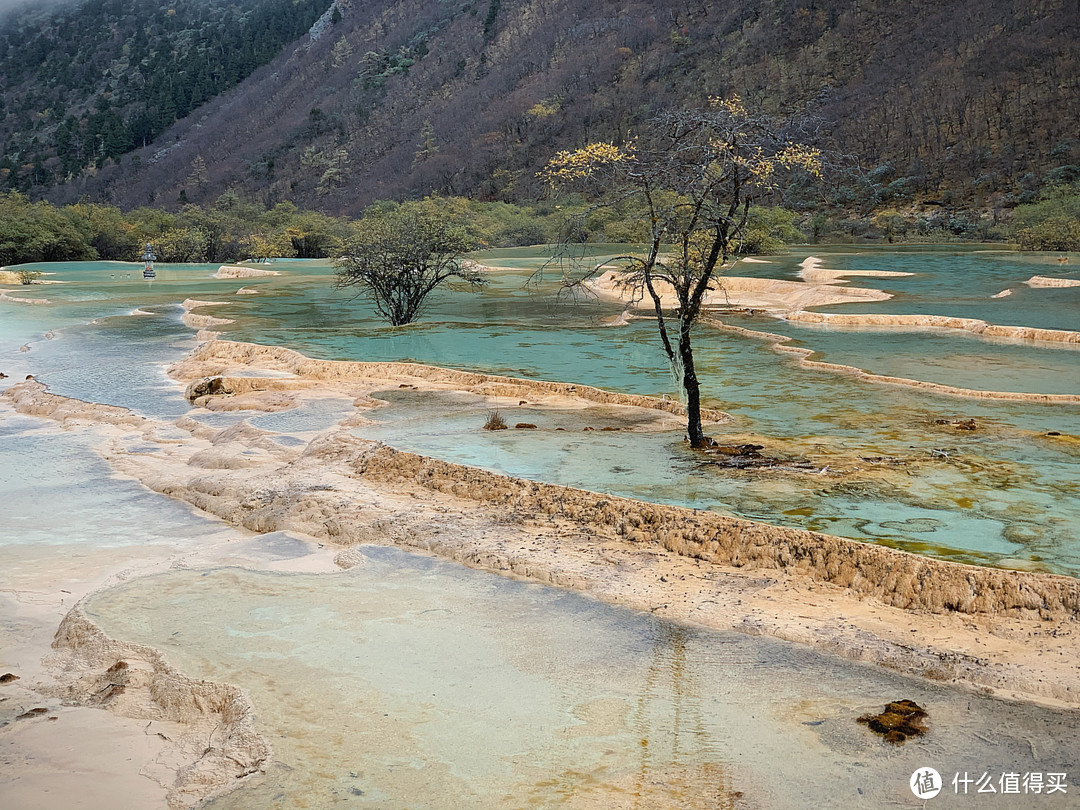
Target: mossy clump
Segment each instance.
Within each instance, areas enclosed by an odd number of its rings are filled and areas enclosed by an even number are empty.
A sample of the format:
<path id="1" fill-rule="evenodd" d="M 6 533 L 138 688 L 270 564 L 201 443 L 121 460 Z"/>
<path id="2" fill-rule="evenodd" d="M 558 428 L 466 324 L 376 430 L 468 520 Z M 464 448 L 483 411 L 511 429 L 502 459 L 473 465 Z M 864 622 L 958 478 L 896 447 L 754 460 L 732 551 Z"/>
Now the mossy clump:
<path id="1" fill-rule="evenodd" d="M 924 721 L 928 716 L 927 712 L 914 701 L 905 699 L 886 704 L 881 714 L 866 714 L 857 718 L 857 722 L 868 725 L 871 730 L 883 736 L 886 741 L 895 744 L 902 744 L 910 737 L 920 736 L 928 732 Z"/>

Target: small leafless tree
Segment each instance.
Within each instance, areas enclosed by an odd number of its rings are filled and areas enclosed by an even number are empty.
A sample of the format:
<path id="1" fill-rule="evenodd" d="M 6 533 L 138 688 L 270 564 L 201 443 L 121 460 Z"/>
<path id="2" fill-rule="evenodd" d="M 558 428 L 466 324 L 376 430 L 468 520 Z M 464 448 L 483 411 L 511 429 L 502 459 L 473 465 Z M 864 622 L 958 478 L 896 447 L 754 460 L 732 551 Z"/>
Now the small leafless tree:
<path id="1" fill-rule="evenodd" d="M 582 216 L 608 205 L 637 206 L 649 239 L 640 252 L 609 259 L 602 265 L 586 263 L 574 242 L 583 229 L 572 221 L 555 260 L 539 272 L 561 267 L 564 288 L 575 289 L 587 284 L 613 264 L 622 268 L 618 283 L 636 303 L 647 299 L 652 302 L 664 351 L 685 393 L 688 441 L 695 449 L 710 445 L 701 422 L 700 387 L 694 364 L 691 333 L 715 280 L 732 258 L 741 253 L 750 204 L 777 190 L 780 175 L 790 170 L 820 175 L 821 161 L 817 150 L 805 145 L 811 124 L 805 121 L 795 123 L 749 112 L 738 97 L 714 100 L 704 109 L 665 113 L 649 122 L 639 137 L 625 146 L 599 142 L 554 156 L 540 175 L 555 187 L 583 186 L 602 193 L 602 200 Z"/>
<path id="2" fill-rule="evenodd" d="M 475 290 L 487 283 L 480 271 L 462 258 L 474 245 L 465 230 L 449 223 L 435 212 L 418 205 L 406 203 L 391 210 L 368 214 L 357 223 L 354 234 L 335 261 L 338 287 L 358 287 L 372 302 L 380 315 L 395 326 L 411 323 L 419 316 L 429 295 L 438 287 L 459 278 Z"/>

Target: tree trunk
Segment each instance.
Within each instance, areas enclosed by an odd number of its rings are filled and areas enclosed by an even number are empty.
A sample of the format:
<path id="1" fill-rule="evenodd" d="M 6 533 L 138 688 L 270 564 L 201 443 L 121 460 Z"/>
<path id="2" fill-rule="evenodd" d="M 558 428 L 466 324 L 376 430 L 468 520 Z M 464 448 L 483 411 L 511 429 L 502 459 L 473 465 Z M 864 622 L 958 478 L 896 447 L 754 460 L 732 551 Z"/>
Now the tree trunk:
<path id="1" fill-rule="evenodd" d="M 678 349 L 683 375 L 682 383 L 686 396 L 687 428 L 687 437 L 692 448 L 708 448 L 710 441 L 704 434 L 702 425 L 700 401 L 700 385 L 696 374 L 690 338 L 690 329 L 693 324 L 681 324 Z"/>

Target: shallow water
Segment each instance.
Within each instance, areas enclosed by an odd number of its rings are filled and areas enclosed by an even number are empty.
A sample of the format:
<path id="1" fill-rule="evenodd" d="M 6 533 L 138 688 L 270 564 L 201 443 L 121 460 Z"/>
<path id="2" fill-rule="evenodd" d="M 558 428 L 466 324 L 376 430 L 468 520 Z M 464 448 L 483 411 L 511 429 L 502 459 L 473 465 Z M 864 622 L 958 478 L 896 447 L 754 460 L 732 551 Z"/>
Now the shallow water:
<path id="1" fill-rule="evenodd" d="M 526 584 L 392 549 L 367 548 L 365 565 L 341 574 L 317 576 L 226 569 L 175 571 L 125 584 L 90 599 L 86 612 L 111 635 L 155 646 L 187 675 L 237 684 L 249 692 L 257 708 L 256 722 L 275 750 L 266 775 L 209 806 L 227 808 L 358 806 L 387 808 L 586 807 L 805 807 L 915 805 L 907 781 L 914 769 L 929 765 L 951 779 L 953 772 L 1067 772 L 1076 760 L 1072 739 L 1080 729 L 1080 717 L 968 695 L 764 639 L 677 626 L 644 614 L 607 606 L 577 594 Z M 930 711 L 931 735 L 895 748 L 854 722 L 858 715 L 898 698 L 913 699 Z M 1020 796 L 1008 806 L 1067 806 L 1069 797 Z"/>
<path id="2" fill-rule="evenodd" d="M 1080 718 L 963 694 L 763 639 L 685 628 L 566 592 L 517 582 L 394 550 L 367 549 L 368 564 L 338 575 L 278 574 L 237 569 L 183 570 L 133 581 L 93 597 L 87 609 L 111 635 L 157 646 L 185 674 L 238 684 L 253 696 L 257 724 L 275 749 L 268 775 L 211 806 L 226 808 L 305 807 L 773 807 L 914 804 L 907 780 L 914 769 L 934 766 L 945 776 L 1070 771 Z M 487 409 L 472 397 L 393 391 L 362 432 L 437 456 L 606 491 L 732 511 L 966 560 L 1078 571 L 1076 450 L 1063 439 L 1040 435 L 1051 429 L 1080 434 L 1080 409 L 937 398 L 800 369 L 755 341 L 712 332 L 700 345 L 710 396 L 739 417 L 725 434 L 751 430 L 871 455 L 947 451 L 951 458 L 883 489 L 831 490 L 804 479 L 781 481 L 699 469 L 676 433 L 600 432 L 605 423 L 628 427 L 622 414 L 598 407 L 576 415 L 505 404 L 511 420 L 538 423 L 539 431 L 478 431 Z M 613 330 L 596 325 L 613 310 L 585 303 L 558 310 L 520 287 L 533 259 L 523 252 L 506 258 L 524 269 L 499 275 L 480 298 L 441 293 L 421 327 L 392 331 L 373 323 L 364 305 L 329 289 L 325 265 L 281 262 L 289 277 L 221 282 L 207 278 L 214 268 L 180 268 L 151 284 L 112 277 L 133 267 L 69 267 L 70 286 L 36 287 L 53 305 L 0 304 L 0 368 L 13 376 L 36 373 L 57 393 L 130 407 L 151 416 L 174 417 L 187 407 L 162 368 L 194 345 L 176 303 L 186 297 L 232 301 L 209 312 L 239 320 L 231 335 L 289 345 L 318 356 L 419 360 L 652 393 L 673 392 L 648 323 Z M 29 588 L 44 575 L 84 576 L 97 565 L 190 549 L 223 526 L 110 473 L 85 437 L 5 412 L 0 421 L 0 496 L 6 505 L 0 534 L 1 588 Z M 915 699 L 931 712 L 931 736 L 893 749 L 853 720 L 898 697 Z M 253 416 L 252 425 L 305 436 L 328 427 L 351 409 L 345 401 L 325 400 L 299 411 Z M 277 533 L 235 546 L 263 560 L 286 560 L 309 553 L 303 543 Z M 977 417 L 988 426 L 971 434 L 929 424 L 938 415 Z M 1008 807 L 1067 807 L 1074 796 L 1010 796 Z M 223 428 L 244 415 L 204 413 L 199 420 Z M 0 636 L 15 638 L 21 628 L 11 612 L 0 624 Z M 230 297 L 239 286 L 259 286 L 260 296 Z"/>
<path id="3" fill-rule="evenodd" d="M 174 418 L 186 411 L 181 388 L 164 374 L 164 366 L 194 348 L 193 331 L 182 324 L 180 303 L 187 298 L 230 296 L 243 285 L 242 280 L 218 280 L 211 277 L 220 265 L 157 265 L 158 278 L 151 282 L 141 280 L 142 264 L 114 262 L 83 262 L 25 265 L 42 271 L 46 280 L 63 282 L 18 288 L 11 295 L 48 300 L 48 304 L 27 304 L 0 302 L 0 370 L 9 375 L 6 385 L 33 373 L 48 383 L 51 392 L 84 400 L 127 407 L 146 415 Z"/>
<path id="4" fill-rule="evenodd" d="M 518 475 L 663 502 L 703 507 L 966 561 L 1080 574 L 1080 498 L 1078 492 L 1080 406 L 986 401 L 929 395 L 912 389 L 868 384 L 834 373 L 804 369 L 758 340 L 700 327 L 696 355 L 707 401 L 735 415 L 735 424 L 710 429 L 719 439 L 755 434 L 775 438 L 789 454 L 842 454 L 851 462 L 883 456 L 917 464 L 918 473 L 843 484 L 804 475 L 738 473 L 705 467 L 682 447 L 679 434 L 555 432 L 550 418 L 503 402 L 511 421 L 541 424 L 541 431 L 488 434 L 476 430 L 485 409 L 401 395 L 360 433 L 411 450 Z M 7 347 L 0 341 L 0 368 L 16 378 L 35 372 L 57 393 L 132 408 L 143 414 L 172 418 L 187 410 L 180 387 L 166 377 L 162 367 L 192 347 L 191 331 L 180 323 L 177 302 L 187 297 L 229 302 L 205 311 L 237 322 L 220 327 L 227 337 L 288 346 L 317 357 L 370 360 L 408 360 L 657 395 L 678 393 L 649 321 L 619 327 L 602 326 L 619 308 L 590 301 L 556 302 L 554 285 L 525 285 L 544 257 L 535 247 L 478 254 L 481 261 L 514 269 L 490 275 L 490 286 L 480 295 L 440 290 L 420 324 L 392 329 L 373 319 L 369 304 L 331 285 L 331 267 L 317 261 L 274 262 L 286 275 L 250 280 L 212 280 L 213 266 L 165 266 L 154 283 L 114 278 L 138 267 L 107 262 L 53 267 L 64 284 L 33 286 L 32 291 L 56 301 L 45 307 L 0 302 L 0 334 L 11 334 Z M 754 317 L 734 320 L 749 328 L 793 334 L 831 360 L 978 387 L 1073 391 L 1080 382 L 1080 352 L 1055 346 L 984 341 L 966 333 L 842 332 Z M 842 251 L 822 249 L 823 265 L 916 270 L 913 278 L 851 279 L 851 284 L 907 285 L 915 298 L 961 300 L 971 284 L 982 292 L 1008 280 L 1056 274 L 1049 257 L 973 250 Z M 350 409 L 342 402 L 251 418 L 255 426 L 305 435 L 330 427 Z M 805 251 L 740 265 L 736 273 L 780 277 L 796 273 Z M 970 418 L 980 425 L 973 433 L 934 423 Z M 1061 301 L 1062 290 L 1031 290 L 1044 302 Z M 258 295 L 235 296 L 241 286 L 256 288 Z M 599 254 L 610 254 L 620 246 L 600 246 Z M 15 350 L 29 339 L 30 352 Z"/>
<path id="5" fill-rule="evenodd" d="M 1023 283 L 1034 275 L 1080 279 L 1080 265 L 1059 263 L 1060 254 L 1019 253 L 974 246 L 926 246 L 907 248 L 812 248 L 824 268 L 834 270 L 908 272 L 908 277 L 846 277 L 847 285 L 883 289 L 894 295 L 890 300 L 817 307 L 816 311 L 846 313 L 926 314 L 979 319 L 990 323 L 1075 331 L 1080 330 L 1080 288 L 1032 288 Z M 788 336 L 819 353 L 813 358 L 853 366 L 879 374 L 910 378 L 970 389 L 1043 393 L 1080 393 L 1080 345 L 982 337 L 959 330 L 912 330 L 901 327 L 835 327 L 773 320 L 764 330 Z M 802 253 L 791 256 L 770 257 L 767 263 L 740 264 L 732 273 L 797 280 Z M 995 299 L 994 295 L 1006 289 L 1013 291 L 1008 297 Z"/>
<path id="6" fill-rule="evenodd" d="M 678 388 L 666 366 L 652 324 L 646 320 L 623 327 L 603 326 L 620 308 L 592 300 L 555 301 L 556 285 L 527 286 L 528 269 L 492 274 L 490 286 L 478 295 L 439 291 L 421 321 L 404 328 L 391 328 L 374 318 L 364 300 L 330 286 L 328 275 L 268 282 L 263 298 L 214 309 L 216 315 L 237 318 L 237 324 L 221 327 L 228 336 L 267 344 L 288 345 L 304 352 L 335 359 L 410 360 L 500 373 L 582 383 L 649 394 L 677 393 Z M 1031 384 L 1059 393 L 1080 393 L 1080 352 L 1053 344 L 981 339 L 966 332 L 938 330 L 927 336 L 899 330 L 831 330 L 761 317 L 732 321 L 748 328 L 801 336 L 806 346 L 835 334 L 855 366 L 882 373 L 893 373 L 884 363 L 913 363 L 906 370 L 919 371 L 917 355 L 924 347 L 923 370 L 934 377 L 934 364 L 940 362 L 942 382 L 951 383 L 953 373 L 962 369 L 971 388 L 1011 390 L 1025 386 L 1023 366 L 1032 366 Z M 799 368 L 795 360 L 776 354 L 763 342 L 702 327 L 697 330 L 696 354 L 706 397 L 737 412 L 742 406 L 767 411 L 761 418 L 774 420 L 774 411 L 793 423 L 783 403 L 808 401 L 804 389 L 817 388 L 837 375 Z M 867 411 L 897 399 L 938 407 L 959 400 L 836 380 L 831 389 L 860 392 Z M 765 264 L 738 265 L 763 275 L 783 276 L 803 252 Z M 1009 411 L 1009 403 L 958 402 L 991 409 Z M 966 268 L 977 275 L 981 253 L 970 252 Z M 964 285 L 964 273 L 956 271 L 952 287 L 954 297 Z M 1071 318 L 1077 307 L 1064 304 L 1053 311 Z M 762 391 L 776 400 L 769 409 L 760 408 Z M 895 279 L 852 279 L 852 284 L 891 282 Z M 1080 407 L 1054 409 L 1073 414 L 1080 427 Z M 1043 413 L 1027 403 L 1013 412 Z M 851 304 L 842 311 L 864 311 L 866 304 Z M 1062 290 L 1043 290 L 1051 301 Z M 889 254 L 888 259 L 904 260 L 903 254 Z M 1036 267 L 1023 273 L 1045 272 Z"/>
<path id="7" fill-rule="evenodd" d="M 736 415 L 736 424 L 710 429 L 717 438 L 749 431 L 847 451 L 850 456 L 941 460 L 939 467 L 888 484 L 847 490 L 806 478 L 702 472 L 674 434 L 572 437 L 547 431 L 529 435 L 482 434 L 475 430 L 484 415 L 429 407 L 422 397 L 393 397 L 396 407 L 373 416 L 389 422 L 357 431 L 406 449 L 514 474 L 657 501 L 716 509 L 965 561 L 1079 573 L 1080 502 L 1076 490 L 1077 444 L 1067 436 L 1080 436 L 1080 406 L 976 400 L 931 395 L 902 387 L 872 385 L 832 373 L 801 368 L 792 357 L 775 354 L 765 342 L 700 327 L 695 355 L 707 402 Z M 593 301 L 555 303 L 552 286 L 530 289 L 524 283 L 541 259 L 522 248 L 503 261 L 491 250 L 482 260 L 523 269 L 497 274 L 483 295 L 440 294 L 421 323 L 395 330 L 372 320 L 363 301 L 344 300 L 324 283 L 294 284 L 258 309 L 232 310 L 238 324 L 225 330 L 243 339 L 289 345 L 316 356 L 345 359 L 410 360 L 510 375 L 584 383 L 638 393 L 675 395 L 678 390 L 660 353 L 653 324 L 643 320 L 618 329 L 602 326 L 618 309 Z M 983 340 L 963 332 L 916 333 L 824 330 L 759 317 L 734 319 L 741 326 L 796 335 L 828 359 L 895 374 L 978 388 L 1066 393 L 1080 391 L 1080 352 L 1055 345 Z M 852 279 L 851 284 L 909 283 L 923 296 L 960 300 L 969 286 L 965 272 L 991 288 L 1006 279 L 1053 273 L 1043 257 L 1022 257 L 1012 266 L 1013 253 L 925 250 L 846 256 L 823 253 L 823 266 L 916 270 L 912 279 Z M 802 252 L 768 263 L 740 265 L 736 273 L 782 276 L 796 273 Z M 981 428 L 970 434 L 934 422 L 976 418 Z M 509 422 L 537 422 L 538 416 L 507 402 Z M 1048 439 L 1047 432 L 1067 434 L 1065 439 Z"/>
<path id="8" fill-rule="evenodd" d="M 966 389 L 1049 394 L 1080 394 L 1080 344 L 1055 343 L 981 337 L 966 331 L 940 328 L 908 330 L 898 327 L 872 328 L 806 324 L 778 321 L 761 325 L 761 318 L 750 324 L 741 318 L 727 318 L 728 323 L 766 329 L 770 332 L 792 337 L 790 345 L 807 347 L 816 352 L 810 359 L 851 366 L 882 375 L 920 380 Z"/>
<path id="9" fill-rule="evenodd" d="M 720 471 L 685 446 L 681 431 L 636 432 L 619 409 L 593 407 L 579 413 L 519 406 L 516 399 L 496 406 L 511 427 L 520 422 L 537 425 L 537 430 L 482 431 L 491 408 L 479 396 L 394 390 L 375 394 L 390 404 L 367 414 L 374 422 L 354 429 L 353 433 L 413 452 L 522 477 L 656 502 L 700 508 L 874 542 L 957 561 L 1080 574 L 1080 550 L 1073 531 L 1080 523 L 1080 505 L 1072 451 L 1054 455 L 1051 447 L 1044 450 L 1042 468 L 1029 461 L 1012 461 L 1007 468 L 987 456 L 1021 455 L 1031 449 L 1024 437 L 969 436 L 950 427 L 937 427 L 937 435 L 912 449 L 908 434 L 901 441 L 864 439 L 857 447 L 841 441 L 842 450 L 862 449 L 866 457 L 886 452 L 920 465 L 909 471 L 901 467 L 890 477 L 854 479 L 830 475 L 824 440 L 817 444 L 813 470 Z M 932 459 L 928 452 L 945 439 L 960 445 L 948 459 Z M 709 431 L 722 442 L 727 428 L 721 426 Z M 863 470 L 874 470 L 874 465 L 856 460 Z"/>
<path id="10" fill-rule="evenodd" d="M 244 533 L 197 512 L 180 502 L 153 493 L 136 482 L 116 476 L 106 462 L 94 452 L 96 437 L 77 431 L 67 432 L 45 420 L 15 414 L 4 406 L 0 410 L 0 503 L 4 507 L 0 526 L 0 672 L 35 670 L 43 649 L 26 646 L 35 635 L 46 648 L 64 612 L 92 582 L 111 573 L 127 571 L 212 543 L 244 539 Z M 55 616 L 46 627 L 37 619 L 27 618 L 27 606 L 48 605 L 54 596 L 59 602 Z M 0 702 L 0 725 L 28 708 L 21 699 Z M 128 449 L 138 453 L 140 440 L 134 440 Z M 1 772 L 12 763 L 0 762 Z"/>
<path id="11" fill-rule="evenodd" d="M 183 503 L 154 494 L 136 482 L 117 477 L 107 463 L 93 451 L 95 440 L 85 434 L 62 432 L 51 423 L 32 417 L 16 415 L 0 410 L 0 502 L 4 503 L 0 532 L 0 561 L 10 554 L 35 552 L 72 554 L 91 553 L 97 548 L 147 546 L 183 543 L 194 536 L 224 529 L 222 522 L 197 515 Z M 128 449 L 138 453 L 139 445 L 134 442 Z"/>
<path id="12" fill-rule="evenodd" d="M 347 398 L 325 398 L 306 403 L 302 408 L 252 416 L 247 420 L 253 427 L 277 433 L 294 434 L 312 434 L 329 429 L 345 418 L 353 415 L 355 411 L 352 400 Z"/>
<path id="13" fill-rule="evenodd" d="M 820 253 L 823 268 L 844 270 L 882 270 L 912 272 L 912 276 L 884 278 L 849 276 L 849 285 L 876 287 L 894 293 L 893 299 L 853 306 L 824 308 L 822 310 L 932 314 L 981 319 L 991 323 L 1076 331 L 1080 329 L 1080 288 L 1032 288 L 1023 283 L 1035 275 L 1056 278 L 1080 278 L 1080 266 L 1074 263 L 1059 264 L 1060 254 L 1015 252 L 972 247 L 958 249 L 872 250 L 855 253 Z M 1010 296 L 996 299 L 991 297 L 1006 289 L 1013 291 Z"/>

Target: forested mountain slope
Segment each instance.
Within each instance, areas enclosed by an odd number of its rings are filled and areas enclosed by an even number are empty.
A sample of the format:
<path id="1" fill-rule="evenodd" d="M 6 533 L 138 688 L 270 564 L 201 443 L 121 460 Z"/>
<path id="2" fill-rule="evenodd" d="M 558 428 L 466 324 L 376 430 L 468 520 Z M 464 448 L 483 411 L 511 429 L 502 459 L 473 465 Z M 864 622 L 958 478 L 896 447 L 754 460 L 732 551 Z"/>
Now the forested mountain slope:
<path id="1" fill-rule="evenodd" d="M 316 40 L 306 35 L 284 47 L 275 59 L 162 133 L 149 146 L 75 177 L 52 196 L 68 201 L 84 194 L 130 206 L 207 200 L 232 185 L 269 202 L 284 198 L 329 211 L 355 213 L 373 199 L 439 193 L 510 199 L 532 198 L 541 193 L 534 171 L 556 150 L 590 139 L 624 139 L 643 118 L 664 107 L 699 104 L 710 95 L 737 93 L 763 109 L 807 109 L 830 121 L 828 144 L 864 170 L 832 192 L 833 202 L 862 209 L 919 200 L 1002 208 L 1028 198 L 1045 183 L 1080 177 L 1080 52 L 1080 4 L 1075 0 L 993 0 L 948 4 L 924 0 L 745 0 L 723 4 L 638 0 L 337 0 L 337 12 Z M 108 70 L 117 83 L 127 70 L 119 63 Z M 250 0 L 251 9 L 269 7 L 277 0 Z M 188 59 L 188 70 L 201 70 L 200 58 Z"/>
<path id="2" fill-rule="evenodd" d="M 147 144 L 169 126 L 215 96 L 239 83 L 307 30 L 330 5 L 331 0 L 260 0 L 243 4 L 226 0 L 176 0 L 172 3 L 137 0 L 88 0 L 24 6 L 0 23 L 0 138 L 4 146 L 0 167 L 0 187 L 19 188 L 52 184 L 95 168 Z"/>

